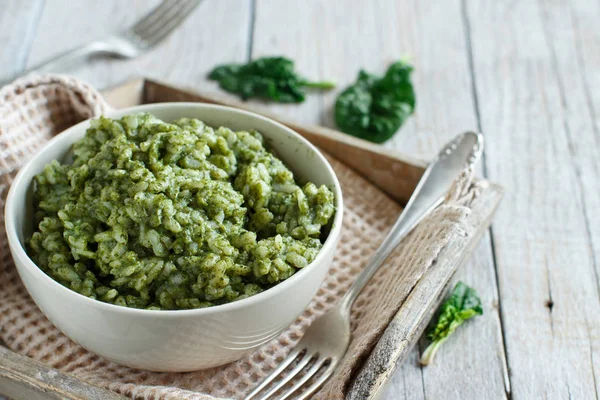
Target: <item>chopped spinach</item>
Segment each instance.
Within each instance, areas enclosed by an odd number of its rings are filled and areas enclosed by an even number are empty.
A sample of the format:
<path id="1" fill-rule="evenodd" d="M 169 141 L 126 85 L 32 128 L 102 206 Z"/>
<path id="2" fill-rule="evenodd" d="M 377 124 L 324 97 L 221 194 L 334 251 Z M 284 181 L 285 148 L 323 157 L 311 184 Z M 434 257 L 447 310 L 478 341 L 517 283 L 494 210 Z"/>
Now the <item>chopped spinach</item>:
<path id="1" fill-rule="evenodd" d="M 465 321 L 473 317 L 483 313 L 480 299 L 475 290 L 469 287 L 462 282 L 458 282 L 453 291 L 451 297 L 442 304 L 437 322 L 431 329 L 428 334 L 428 338 L 432 341 L 423 353 L 420 361 L 422 365 L 427 365 L 431 363 L 438 349 L 458 327 Z"/>
<path id="2" fill-rule="evenodd" d="M 355 83 L 347 88 L 338 96 L 335 107 L 335 120 L 339 129 L 351 135 L 377 143 L 381 143 L 392 137 L 408 117 L 413 113 L 415 105 L 415 94 L 410 78 L 413 67 L 404 61 L 398 61 L 390 66 L 383 77 L 378 77 L 361 70 Z"/>
<path id="3" fill-rule="evenodd" d="M 282 103 L 299 103 L 305 101 L 305 88 L 330 89 L 336 85 L 331 82 L 311 82 L 301 77 L 295 72 L 293 61 L 283 57 L 264 57 L 245 64 L 228 64 L 219 66 L 213 69 L 209 75 L 209 79 L 218 81 L 220 87 L 226 91 L 238 94 L 245 100 L 254 97 L 266 99 Z"/>

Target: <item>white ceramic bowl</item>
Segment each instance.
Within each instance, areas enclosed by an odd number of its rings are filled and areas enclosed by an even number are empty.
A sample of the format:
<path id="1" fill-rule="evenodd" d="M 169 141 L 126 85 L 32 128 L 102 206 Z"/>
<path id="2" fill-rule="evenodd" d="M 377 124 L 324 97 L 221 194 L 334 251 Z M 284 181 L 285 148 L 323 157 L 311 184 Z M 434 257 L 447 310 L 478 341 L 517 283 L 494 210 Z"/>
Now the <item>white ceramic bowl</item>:
<path id="1" fill-rule="evenodd" d="M 340 233 L 343 211 L 342 194 L 339 183 L 332 168 L 323 156 L 312 144 L 290 129 L 267 118 L 248 112 L 226 107 L 194 103 L 164 103 L 139 106 L 110 113 L 109 117 L 117 118 L 131 113 L 148 112 L 168 122 L 182 117 L 196 117 L 213 126 L 225 126 L 237 130 L 256 129 L 264 135 L 282 160 L 299 176 L 320 185 L 325 184 L 335 191 L 337 209 L 330 232 L 319 254 L 312 263 L 285 281 L 255 296 L 235 302 L 204 309 L 168 311 L 139 310 L 108 304 L 85 297 L 60 285 L 36 266 L 26 253 L 24 242 L 33 230 L 32 179 L 53 159 L 63 159 L 73 143 L 82 137 L 90 124 L 87 120 L 66 130 L 51 140 L 43 150 L 27 163 L 12 183 L 5 208 L 7 232 L 10 248 L 20 276 L 33 299 L 42 311 L 58 329 L 85 348 L 110 360 L 133 367 L 157 371 L 191 371 L 220 365 L 236 360 L 275 337 L 298 317 L 308 304 L 322 282 L 332 261 Z"/>

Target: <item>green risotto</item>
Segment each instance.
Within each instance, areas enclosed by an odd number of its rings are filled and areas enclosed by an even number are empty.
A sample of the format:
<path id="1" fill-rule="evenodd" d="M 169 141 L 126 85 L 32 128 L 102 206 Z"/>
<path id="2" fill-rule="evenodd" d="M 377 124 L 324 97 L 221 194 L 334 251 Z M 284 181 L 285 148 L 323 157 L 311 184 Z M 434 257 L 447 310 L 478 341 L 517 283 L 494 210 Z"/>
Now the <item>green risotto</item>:
<path id="1" fill-rule="evenodd" d="M 254 131 L 234 131 L 224 127 L 215 129 L 196 119 L 181 119 L 172 123 L 166 123 L 149 114 L 137 114 L 115 120 L 102 117 L 93 121 L 84 138 L 73 144 L 73 163 L 65 164 L 53 161 L 34 179 L 36 228 L 28 243 L 29 254 L 41 269 L 58 282 L 83 295 L 106 302 L 129 307 L 153 309 L 190 309 L 222 304 L 254 295 L 288 278 L 314 260 L 322 245 L 323 228 L 331 219 L 335 211 L 333 193 L 325 186 L 318 187 L 310 182 L 300 185 L 288 167 L 266 148 L 262 136 Z"/>

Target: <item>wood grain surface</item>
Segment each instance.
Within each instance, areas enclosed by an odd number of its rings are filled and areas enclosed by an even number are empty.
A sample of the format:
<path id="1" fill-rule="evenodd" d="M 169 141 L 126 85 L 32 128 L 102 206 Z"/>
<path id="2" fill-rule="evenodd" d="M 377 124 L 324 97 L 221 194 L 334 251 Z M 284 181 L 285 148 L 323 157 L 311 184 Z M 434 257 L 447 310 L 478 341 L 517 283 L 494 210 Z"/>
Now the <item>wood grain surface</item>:
<path id="1" fill-rule="evenodd" d="M 126 398 L 114 392 L 90 385 L 69 375 L 63 374 L 38 362 L 0 346 L 0 358 L 2 362 L 0 366 L 0 386 L 4 394 L 15 400 L 23 399 L 30 400 L 125 400 Z"/>
<path id="2" fill-rule="evenodd" d="M 178 31 L 157 48 L 135 60 L 96 59 L 69 72 L 101 88 L 118 84 L 131 77 L 143 75 L 211 93 L 219 90 L 204 77 L 216 63 L 245 60 L 262 55 L 283 54 L 294 58 L 305 77 L 337 80 L 338 89 L 324 94 L 314 93 L 301 106 L 255 104 L 297 122 L 334 126 L 331 111 L 337 91 L 353 80 L 360 68 L 381 73 L 391 61 L 408 54 L 415 65 L 416 113 L 386 146 L 427 160 L 443 142 L 462 130 L 482 130 L 487 143 L 481 174 L 507 187 L 506 197 L 491 228 L 468 263 L 455 276 L 478 289 L 484 303 L 485 315 L 461 328 L 442 348 L 434 365 L 422 369 L 417 362 L 419 349 L 414 349 L 406 363 L 398 369 L 384 399 L 467 399 L 600 398 L 600 156 L 600 2 L 592 0 L 524 0 L 517 2 L 482 0 L 308 0 L 300 2 L 277 0 L 205 0 Z M 122 28 L 147 12 L 157 1 L 128 1 L 0 0 L 0 76 L 9 75 L 61 51 Z"/>
<path id="3" fill-rule="evenodd" d="M 582 169 L 594 167 L 584 152 L 598 152 L 598 137 L 586 98 L 580 60 L 576 49 L 582 45 L 571 36 L 574 29 L 569 7 L 557 2 L 524 1 L 507 4 L 500 2 L 485 4 L 477 2 L 470 3 L 467 11 L 471 32 L 476 89 L 479 101 L 482 129 L 489 139 L 486 166 L 490 179 L 507 182 L 508 191 L 506 200 L 496 216 L 493 231 L 502 310 L 503 325 L 513 393 L 525 398 L 542 398 L 550 394 L 555 398 L 597 398 L 599 391 L 600 308 L 598 279 L 589 218 L 588 192 L 595 184 L 585 184 Z"/>

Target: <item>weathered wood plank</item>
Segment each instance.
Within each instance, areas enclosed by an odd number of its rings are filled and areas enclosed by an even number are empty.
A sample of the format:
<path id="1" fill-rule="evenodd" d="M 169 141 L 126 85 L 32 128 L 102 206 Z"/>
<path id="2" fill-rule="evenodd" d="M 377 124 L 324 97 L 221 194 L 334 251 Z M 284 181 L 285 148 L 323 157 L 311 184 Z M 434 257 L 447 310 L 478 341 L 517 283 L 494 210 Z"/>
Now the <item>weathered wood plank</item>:
<path id="1" fill-rule="evenodd" d="M 355 4 L 336 11 L 337 15 L 330 17 L 329 27 L 336 27 L 323 36 L 327 53 L 324 62 L 324 75 L 328 70 L 335 71 L 335 76 L 342 75 L 346 83 L 354 80 L 358 69 L 362 66 L 372 71 L 383 71 L 387 64 L 405 54 L 410 55 L 416 68 L 413 78 L 417 94 L 417 112 L 386 146 L 428 158 L 447 140 L 461 130 L 476 129 L 477 123 L 471 91 L 470 75 L 467 62 L 466 45 L 459 2 L 440 1 L 422 8 L 410 1 L 390 2 L 385 3 Z M 448 343 L 434 365 L 423 369 L 417 364 L 419 348 L 415 350 L 394 378 L 387 398 L 418 398 L 422 397 L 443 398 L 451 392 L 458 398 L 505 398 L 505 366 L 500 325 L 496 304 L 498 303 L 493 260 L 488 237 L 478 249 L 473 260 L 457 273 L 456 279 L 461 279 L 477 288 L 481 293 L 487 313 L 467 330 L 470 352 L 464 352 L 464 342 L 459 337 Z M 464 377 L 457 365 L 467 365 L 478 371 L 478 378 L 486 385 L 463 385 Z M 325 109 L 332 109 L 335 99 L 335 92 L 325 96 Z M 343 24 L 344 19 L 353 22 Z M 325 122 L 333 123 L 331 117 Z"/>
<path id="2" fill-rule="evenodd" d="M 419 283 L 415 293 L 420 293 L 416 299 L 413 295 L 402 307 L 406 307 L 402 316 L 396 318 L 412 340 L 415 334 L 414 325 L 408 322 L 408 318 L 417 318 L 421 330 L 428 321 L 427 317 L 423 319 L 424 311 L 423 307 L 415 308 L 417 304 L 422 305 L 430 301 L 431 290 L 438 290 L 438 294 L 445 295 L 439 291 L 449 277 L 448 263 L 461 251 L 469 253 L 471 248 L 477 244 L 478 240 L 484 232 L 501 195 L 497 187 L 493 185 L 485 192 L 482 200 L 469 218 L 476 225 L 481 227 L 469 242 L 469 251 L 462 248 L 465 243 L 456 243 L 439 257 L 445 268 L 436 268 L 437 272 L 431 276 L 427 276 Z M 361 151 L 360 158 L 365 160 L 386 157 L 373 149 L 366 142 L 357 143 L 344 134 L 338 139 L 335 131 L 317 127 L 315 128 L 292 124 L 273 115 L 273 118 L 293 128 L 314 142 L 319 143 L 329 151 L 340 145 L 355 147 Z M 179 91 L 161 84 L 150 81 L 146 83 L 144 100 L 150 102 L 179 101 L 201 101 L 211 103 L 224 104 L 215 97 L 207 97 Z M 406 388 L 407 383 L 413 386 L 417 382 L 422 386 L 422 380 L 420 375 L 415 379 L 406 380 L 406 373 L 398 385 L 391 385 L 389 394 L 384 394 L 386 398 L 397 399 L 400 393 L 412 396 L 424 393 L 412 391 L 416 388 Z M 469 394 L 473 399 L 485 394 L 488 390 L 486 385 L 470 385 Z M 489 370 L 483 369 L 474 373 L 476 381 L 486 382 Z M 237 102 L 227 102 L 226 104 L 258 112 L 250 105 Z M 343 162 L 353 162 L 352 152 L 337 154 Z M 444 391 L 457 390 L 461 386 L 451 384 L 447 386 L 441 386 L 439 390 L 442 397 Z M 111 101 L 119 96 L 119 88 L 107 94 L 107 99 Z M 368 179 L 372 179 L 377 175 L 377 171 L 369 171 L 363 175 Z M 405 345 L 398 347 L 398 351 L 404 354 L 411 348 Z M 393 162 L 403 164 L 403 160 L 395 160 L 389 158 L 389 169 L 393 168 Z M 499 366 L 503 363 L 503 353 L 495 354 L 499 359 Z M 418 352 L 411 352 L 410 357 L 414 357 L 415 363 L 418 358 Z M 485 334 L 500 337 L 498 333 L 492 331 Z M 500 327 L 498 322 L 491 327 Z M 399 174 L 406 169 L 398 169 Z M 481 340 L 476 335 L 474 341 Z M 493 303 L 491 309 L 496 308 Z M 428 307 L 429 312 L 434 311 Z M 492 293 L 490 298 L 496 294 Z M 444 381 L 442 385 L 448 384 Z"/>
<path id="3" fill-rule="evenodd" d="M 379 399 L 386 397 L 395 399 L 394 395 L 390 396 L 382 390 L 383 386 L 379 383 L 385 378 L 386 373 L 382 372 L 383 366 L 394 367 L 393 362 L 396 359 L 402 360 L 408 354 L 416 336 L 424 332 L 437 307 L 445 299 L 446 289 L 452 289 L 449 281 L 455 268 L 448 267 L 453 264 L 457 266 L 466 261 L 465 256 L 470 257 L 472 251 L 486 232 L 496 208 L 502 196 L 502 189 L 492 184 L 483 189 L 468 218 L 468 224 L 476 228 L 469 236 L 468 240 L 454 242 L 445 247 L 439 255 L 440 262 L 431 266 L 428 272 L 415 286 L 377 345 L 366 362 L 367 369 L 360 372 L 351 386 L 351 394 L 348 400 Z M 462 398 L 464 390 L 454 383 L 442 380 L 433 387 L 442 386 L 446 391 L 432 394 L 428 389 L 426 380 L 424 381 L 425 389 L 424 396 L 431 398 Z M 466 398 L 486 398 L 488 390 L 484 385 L 467 385 L 472 387 Z M 481 377 L 478 372 L 469 370 L 469 382 L 485 382 L 487 372 L 484 370 Z M 392 354 L 388 353 L 390 348 L 394 349 Z M 392 386 L 388 391 L 396 391 Z M 466 347 L 465 351 L 470 352 L 470 348 Z M 422 394 L 417 392 L 417 397 Z"/>
<path id="4" fill-rule="evenodd" d="M 0 58 L 0 81 L 8 79 L 20 71 L 24 69 L 29 52 L 31 43 L 34 38 L 39 19 L 43 6 L 43 0 L 35 0 L 27 2 L 23 2 L 18 0 L 7 0 L 2 3 L 2 12 L 0 12 Z M 3 395 L 9 395 L 8 384 L 2 382 L 0 377 L 0 400 L 4 399 Z M 0 341 L 0 352 L 2 344 Z"/>
<path id="5" fill-rule="evenodd" d="M 256 0 L 255 7 L 255 17 L 251 58 L 272 55 L 281 55 L 289 57 L 296 62 L 296 68 L 305 77 L 316 80 L 321 78 L 321 73 L 318 56 L 318 49 L 320 41 L 318 23 L 321 11 L 318 3 L 327 3 L 318 1 L 284 2 L 276 0 Z M 319 91 L 308 94 L 306 101 L 300 104 L 271 104 L 265 105 L 258 101 L 251 101 L 254 105 L 267 109 L 274 114 L 291 118 L 303 123 L 319 124 L 323 101 Z"/>
<path id="6" fill-rule="evenodd" d="M 33 400 L 57 400 L 61 399 L 76 400 L 121 400 L 126 398 L 113 392 L 85 383 L 71 376 L 46 366 L 25 356 L 20 355 L 0 346 L 0 388 L 4 394 L 16 400 L 22 399 Z"/>
<path id="7" fill-rule="evenodd" d="M 0 81 L 9 78 L 24 69 L 28 58 L 32 42 L 35 36 L 40 16 L 42 12 L 44 0 L 35 0 L 24 2 L 17 0 L 7 0 L 2 2 L 2 12 L 0 12 L 0 56 Z"/>
<path id="8" fill-rule="evenodd" d="M 493 184 L 484 192 L 486 196 L 490 196 L 488 201 L 486 201 L 479 203 L 483 209 L 479 210 L 475 209 L 469 218 L 485 218 L 486 220 L 485 224 L 489 223 L 489 219 L 493 209 L 498 200 L 498 189 Z M 420 289 L 414 290 L 414 295 L 418 295 L 419 298 L 429 298 L 431 286 L 426 287 L 422 287 L 424 282 L 429 279 L 424 279 L 419 284 Z M 452 249 L 449 249 L 448 257 L 441 255 L 440 259 L 448 260 L 459 255 L 456 250 L 464 243 L 458 241 L 453 244 Z M 110 99 L 119 98 L 119 89 L 113 91 L 109 97 Z M 13 385 L 19 380 L 13 376 L 8 376 L 9 382 Z M 39 389 L 39 382 L 33 381 L 29 384 L 34 384 L 35 389 Z M 139 89 L 140 85 L 138 84 L 133 84 L 131 90 Z M 50 388 L 52 394 L 56 394 L 57 390 L 56 388 Z M 66 394 L 75 396 L 77 394 L 69 390 Z M 445 268 L 435 268 L 441 272 L 448 271 Z M 441 278 L 444 282 L 448 277 L 441 274 Z M 0 357 L 0 364 L 6 363 L 4 359 Z M 474 244 L 474 237 L 473 237 L 469 246 Z M 442 262 L 439 262 L 439 267 L 446 265 Z M 485 206 L 491 201 L 493 204 L 488 207 Z M 420 309 L 414 309 L 418 313 L 423 311 Z M 9 370 L 13 371 L 16 369 L 9 366 Z M 421 323 L 426 322 L 425 319 L 421 319 Z M 38 395 L 37 391 L 34 391 L 33 394 Z M 53 376 L 57 376 L 57 373 L 52 373 Z M 414 337 L 414 333 L 411 329 L 411 333 Z M 31 374 L 25 374 L 25 376 L 30 376 Z M 404 325 L 405 330 L 408 325 Z M 398 319 L 402 321 L 403 317 Z M 484 229 L 481 227 L 480 232 Z M 146 94 L 150 94 L 148 90 Z M 82 389 L 78 387 L 74 389 Z M 74 399 L 78 397 L 70 397 Z M 447 255 L 447 252 L 442 253 Z M 48 373 L 45 374 L 49 376 Z"/>
<path id="9" fill-rule="evenodd" d="M 135 60 L 98 59 L 67 72 L 85 80 L 100 88 L 117 84 L 133 76 L 156 76 L 177 83 L 201 88 L 206 91 L 215 91 L 217 86 L 205 80 L 205 75 L 216 63 L 246 59 L 249 44 L 248 33 L 250 22 L 251 0 L 205 0 L 183 25 L 157 48 Z M 120 30 L 132 23 L 158 4 L 158 0 L 147 1 L 139 0 L 125 3 L 115 0 L 98 1 L 88 0 L 75 2 L 64 0 L 46 0 L 30 0 L 26 2 L 15 0 L 3 1 L 0 18 L 0 79 L 8 77 L 57 53 Z M 5 384 L 0 383 L 0 392 L 4 391 Z M 66 15 L 69 23 L 56 23 L 65 20 Z M 33 400 L 32 395 L 24 397 Z"/>
<path id="10" fill-rule="evenodd" d="M 339 84 L 336 90 L 326 93 L 324 100 L 323 125 L 334 126 L 332 109 L 338 93 L 355 80 L 359 70 L 364 69 L 375 74 L 383 74 L 390 63 L 406 56 L 415 66 L 413 77 L 417 98 L 416 112 L 392 139 L 385 143 L 385 147 L 393 148 L 420 158 L 429 159 L 452 137 L 462 131 L 478 129 L 470 91 L 471 86 L 459 1 L 431 1 L 422 8 L 417 2 L 406 0 L 395 1 L 391 0 L 368 2 L 354 0 L 344 2 L 345 8 L 334 2 L 321 10 L 322 28 L 319 44 L 321 50 L 323 77 L 333 77 Z"/>
<path id="11" fill-rule="evenodd" d="M 268 106 L 269 111 L 305 122 L 320 122 L 333 127 L 332 109 L 337 93 L 355 79 L 360 68 L 382 73 L 389 63 L 406 54 L 410 55 L 416 67 L 414 78 L 418 100 L 417 113 L 386 146 L 429 159 L 443 144 L 460 131 L 477 128 L 477 120 L 473 101 L 460 2 L 437 1 L 423 8 L 410 1 L 346 1 L 342 7 L 339 2 L 313 0 L 297 4 L 258 0 L 254 33 L 253 56 L 284 54 L 296 60 L 299 71 L 307 77 L 322 79 L 334 79 L 338 84 L 336 90 L 323 94 L 312 94 L 302 106 Z M 447 345 L 434 366 L 422 370 L 417 362 L 419 349 L 414 349 L 409 359 L 397 372 L 386 398 L 444 398 L 450 387 L 457 398 L 505 398 L 506 377 L 494 267 L 489 239 L 487 235 L 474 260 L 459 272 L 457 277 L 474 286 L 481 292 L 487 313 Z M 476 370 L 478 384 L 465 385 L 464 372 L 456 364 Z M 466 340 L 469 344 L 469 351 L 464 351 Z"/>
<path id="12" fill-rule="evenodd" d="M 592 258 L 595 267 L 596 279 L 600 292 L 600 196 L 600 182 L 598 178 L 600 174 L 600 30 L 598 26 L 598 16 L 600 16 L 600 3 L 586 0 L 577 0 L 570 3 L 570 21 L 574 36 L 570 44 L 564 43 L 569 48 L 575 47 L 576 57 L 572 60 L 567 60 L 561 54 L 561 61 L 563 68 L 570 68 L 563 62 L 572 62 L 576 60 L 580 71 L 581 83 L 578 89 L 583 91 L 587 107 L 582 105 L 582 110 L 588 109 L 583 114 L 588 114 L 591 124 L 586 127 L 585 134 L 580 137 L 578 130 L 571 130 L 571 144 L 578 177 L 582 193 L 587 228 L 591 245 Z M 596 397 L 600 399 L 600 341 L 591 342 L 593 371 L 595 379 Z M 571 115 L 581 111 L 570 106 Z M 598 330 L 594 335 L 598 338 Z"/>
<path id="13" fill-rule="evenodd" d="M 600 136 L 599 123 L 600 99 L 594 91 L 600 88 L 588 85 L 588 76 L 592 75 L 592 82 L 598 83 L 600 60 L 594 60 L 600 47 L 600 32 L 597 28 L 597 23 L 591 26 L 590 22 L 600 17 L 600 2 L 580 2 L 575 6 L 564 0 L 541 2 L 545 34 L 551 53 L 560 94 L 562 107 L 562 115 L 572 163 L 576 178 L 574 183 L 578 191 L 573 196 L 579 196 L 586 230 L 584 237 L 589 246 L 588 256 L 594 268 L 597 287 L 596 296 L 588 299 L 592 301 L 600 301 L 600 268 L 598 264 L 600 255 L 600 182 Z M 600 340 L 595 333 L 600 324 L 588 326 L 590 353 L 589 363 L 591 370 L 596 398 L 600 398 Z M 573 357 L 570 361 L 576 362 Z"/>
<path id="14" fill-rule="evenodd" d="M 415 76 L 419 102 L 417 114 L 388 145 L 427 158 L 447 139 L 459 131 L 476 127 L 470 93 L 470 81 L 465 65 L 464 43 L 457 12 L 458 2 L 438 2 L 423 8 L 409 1 L 352 2 L 341 7 L 334 2 L 316 1 L 295 5 L 258 1 L 257 16 L 262 15 L 261 25 L 256 25 L 255 55 L 282 53 L 297 59 L 300 70 L 308 77 L 333 78 L 342 83 L 353 80 L 359 68 L 364 67 L 375 72 L 384 70 L 386 64 L 404 53 L 412 54 L 417 68 Z M 159 48 L 140 59 L 130 61 L 98 60 L 88 67 L 75 70 L 75 74 L 101 87 L 119 82 L 132 75 L 150 75 L 202 90 L 215 90 L 215 85 L 204 82 L 204 75 L 215 63 L 246 59 L 247 43 L 239 42 L 250 26 L 245 10 L 251 6 L 250 1 L 206 1 L 199 8 L 182 29 Z M 30 65 L 53 53 L 121 28 L 142 15 L 155 3 L 137 1 L 127 5 L 127 13 L 115 0 L 98 4 L 88 1 L 76 5 L 62 1 L 50 0 L 43 20 L 44 34 L 36 40 Z M 408 362 L 397 375 L 408 383 L 406 398 L 433 397 L 443 394 L 446 386 L 462 379 L 461 371 L 456 371 L 456 355 L 462 348 L 463 339 L 457 336 L 440 355 L 435 365 L 422 371 L 415 362 Z M 494 383 L 489 392 L 500 393 L 502 363 L 498 313 L 491 312 L 465 330 L 464 335 L 472 335 L 481 351 L 475 364 L 479 370 L 489 373 Z M 497 302 L 489 241 L 485 239 L 477 253 L 476 259 L 460 272 L 462 279 L 479 289 L 491 311 Z M 276 113 L 308 122 L 332 122 L 330 111 L 336 93 L 323 96 L 316 95 L 301 107 L 280 106 L 272 108 Z M 64 6 L 73 12 L 73 21 L 82 21 L 56 30 L 56 18 L 62 15 Z M 473 394 L 470 386 L 457 394 L 467 398 Z M 283 21 L 267 28 L 276 21 L 283 16 Z M 494 351 L 486 351 L 489 342 Z M 172 57 L 181 57 L 180 62 L 175 62 Z M 232 27 L 243 27 L 232 32 Z M 416 350 L 411 359 L 417 359 Z"/>
<path id="15" fill-rule="evenodd" d="M 216 64 L 229 61 L 245 60 L 247 56 L 251 0 L 205 0 L 192 13 L 182 26 L 175 31 L 161 44 L 147 53 L 133 60 L 118 60 L 107 58 L 99 58 L 82 65 L 74 67 L 70 73 L 89 82 L 99 88 L 115 85 L 133 77 L 142 76 L 159 77 L 174 83 L 183 84 L 208 91 L 215 91 L 217 86 L 205 79 L 207 72 Z M 152 9 L 159 1 L 136 0 L 125 3 L 118 0 L 92 1 L 48 0 L 39 24 L 38 33 L 33 44 L 28 66 L 32 66 L 57 53 L 87 42 L 119 31 L 129 26 Z M 57 21 L 64 20 L 65 10 L 68 10 L 69 24 L 61 24 L 61 29 L 56 29 Z"/>
<path id="16" fill-rule="evenodd" d="M 405 24 L 398 24 L 398 33 L 390 37 L 406 37 L 405 41 L 413 56 L 416 69 L 414 76 L 415 87 L 418 95 L 418 103 L 414 126 L 408 126 L 413 141 L 407 144 L 402 131 L 395 136 L 390 145 L 400 149 L 408 145 L 414 151 L 431 154 L 456 131 L 479 128 L 474 101 L 471 91 L 472 80 L 468 62 L 468 33 L 464 25 L 460 1 L 438 1 L 426 7 L 419 7 L 417 3 L 400 3 L 396 11 L 398 18 L 404 18 Z M 498 304 L 499 304 L 494 262 L 489 234 L 486 234 L 474 252 L 471 260 L 458 270 L 449 287 L 461 280 L 477 289 L 482 299 L 485 314 L 458 332 L 439 352 L 435 363 L 422 369 L 423 393 L 426 398 L 487 398 L 506 398 L 510 390 Z M 421 368 L 416 364 L 406 363 L 402 369 L 405 373 L 410 369 Z M 422 351 L 427 343 L 423 341 L 419 349 L 414 348 L 414 352 Z M 469 384 L 465 384 L 465 370 L 469 371 Z M 480 165 L 477 172 L 484 173 Z M 487 147 L 486 153 L 494 150 Z"/>
<path id="17" fill-rule="evenodd" d="M 572 57 L 576 43 L 566 44 L 572 36 L 568 12 L 561 2 L 491 2 L 468 1 L 467 16 L 472 33 L 473 59 L 482 126 L 490 149 L 486 158 L 488 177 L 506 185 L 509 190 L 495 220 L 493 231 L 504 327 L 513 396 L 517 398 L 594 398 L 598 396 L 595 370 L 600 346 L 599 293 L 585 211 L 585 200 L 573 150 L 576 141 L 583 137 L 589 147 L 594 134 L 583 102 L 579 72 Z"/>

